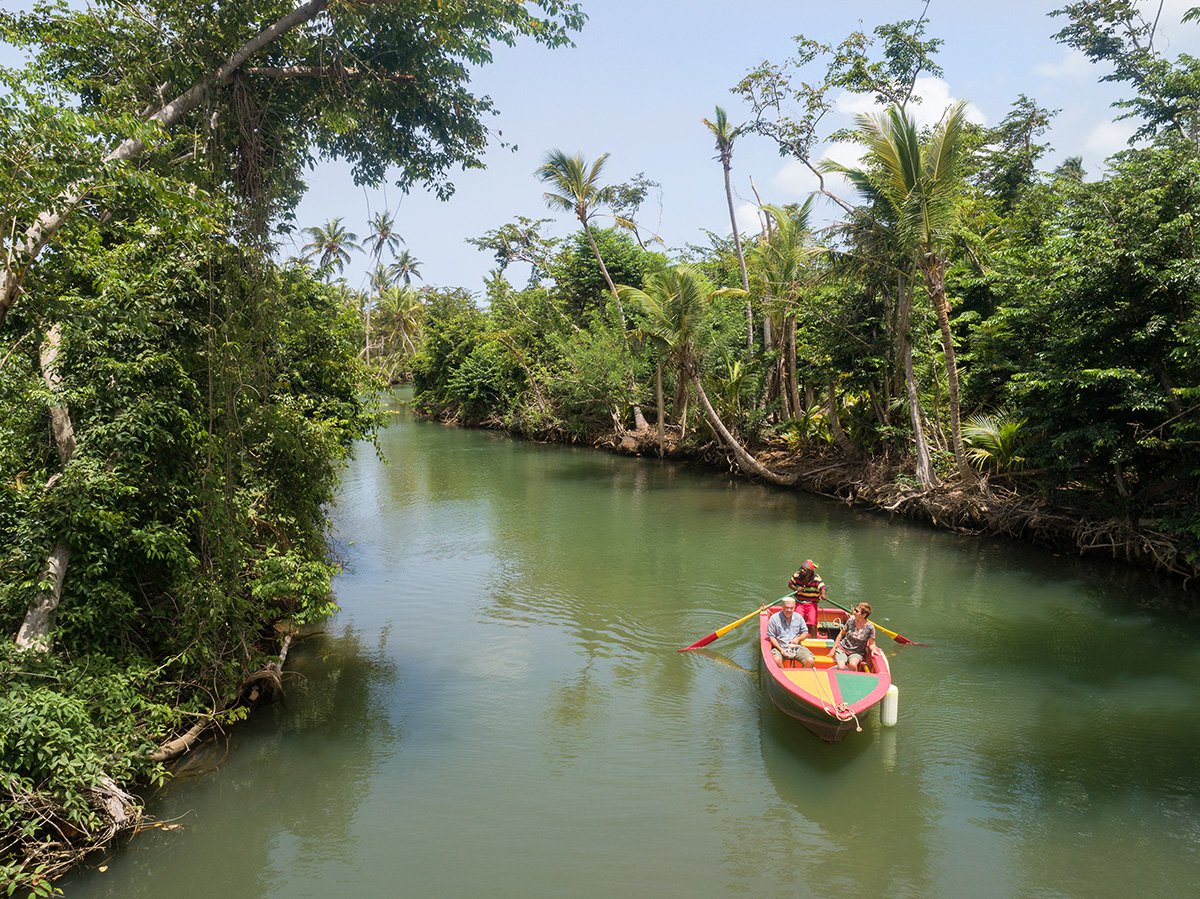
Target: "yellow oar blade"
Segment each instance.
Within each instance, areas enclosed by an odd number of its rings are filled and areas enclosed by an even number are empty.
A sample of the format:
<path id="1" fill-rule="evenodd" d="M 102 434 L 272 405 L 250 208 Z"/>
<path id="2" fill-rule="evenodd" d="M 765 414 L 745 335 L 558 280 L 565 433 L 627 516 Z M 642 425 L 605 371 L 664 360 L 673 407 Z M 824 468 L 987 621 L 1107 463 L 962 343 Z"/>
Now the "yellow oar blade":
<path id="1" fill-rule="evenodd" d="M 877 630 L 892 638 L 896 642 L 902 644 L 922 646 L 926 646 L 929 644 L 919 643 L 888 629 L 875 621 L 870 621 Z M 826 597 L 825 601 L 849 614 L 853 614 L 851 610 Z"/>

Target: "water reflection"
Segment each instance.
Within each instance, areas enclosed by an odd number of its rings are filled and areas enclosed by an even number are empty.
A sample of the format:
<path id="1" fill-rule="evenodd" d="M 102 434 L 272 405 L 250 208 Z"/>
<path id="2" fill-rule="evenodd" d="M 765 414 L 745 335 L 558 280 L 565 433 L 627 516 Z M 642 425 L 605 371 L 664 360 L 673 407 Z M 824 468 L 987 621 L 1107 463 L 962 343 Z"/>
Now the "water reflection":
<path id="1" fill-rule="evenodd" d="M 1189 883 L 1200 853 L 1200 770 L 1193 747 L 1200 730 L 1194 699 L 1200 656 L 1200 623 L 1141 604 L 1141 597 L 1178 594 L 1147 575 L 1003 541 L 965 538 L 848 508 L 841 503 L 738 481 L 668 463 L 517 443 L 502 437 L 406 420 L 380 437 L 387 464 L 366 447 L 348 472 L 338 504 L 336 536 L 348 566 L 338 581 L 340 636 L 307 648 L 289 704 L 235 732 L 228 762 L 216 774 L 168 792 L 156 814 L 186 813 L 187 830 L 140 839 L 101 876 L 69 885 L 69 895 L 286 895 L 543 896 L 815 894 L 1115 896 Z M 899 725 L 885 730 L 873 714 L 860 733 L 830 747 L 775 710 L 759 686 L 757 633 L 753 621 L 697 653 L 675 650 L 781 595 L 799 560 L 815 558 L 837 602 L 870 599 L 881 624 L 931 646 L 885 644 L 901 696 Z"/>
<path id="2" fill-rule="evenodd" d="M 385 635 L 378 635 L 369 646 L 361 633 L 348 628 L 336 636 L 318 635 L 299 644 L 291 654 L 287 678 L 288 702 L 258 711 L 251 720 L 231 731 L 226 764 L 181 784 L 171 784 L 150 806 L 157 819 L 182 823 L 182 829 L 141 834 L 108 861 L 111 873 L 85 872 L 63 884 L 67 895 L 127 897 L 193 896 L 261 896 L 273 894 L 283 873 L 323 866 L 344 852 L 376 771 L 397 751 L 401 736 L 388 714 L 387 698 L 396 687 L 396 670 L 384 651 Z M 170 866 L 162 865 L 163 853 L 170 853 Z"/>

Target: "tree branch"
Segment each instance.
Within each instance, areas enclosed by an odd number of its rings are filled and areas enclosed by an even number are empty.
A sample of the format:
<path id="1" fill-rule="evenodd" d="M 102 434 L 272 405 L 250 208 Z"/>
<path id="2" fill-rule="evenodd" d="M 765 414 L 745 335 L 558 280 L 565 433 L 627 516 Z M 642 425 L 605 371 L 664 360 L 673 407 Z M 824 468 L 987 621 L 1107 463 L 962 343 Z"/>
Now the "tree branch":
<path id="1" fill-rule="evenodd" d="M 410 74 L 395 74 L 339 65 L 291 66 L 283 67 L 263 66 L 247 67 L 242 71 L 247 75 L 251 75 L 283 79 L 314 78 L 331 80 L 346 77 L 372 77 L 381 81 L 415 81 L 417 76 Z"/>

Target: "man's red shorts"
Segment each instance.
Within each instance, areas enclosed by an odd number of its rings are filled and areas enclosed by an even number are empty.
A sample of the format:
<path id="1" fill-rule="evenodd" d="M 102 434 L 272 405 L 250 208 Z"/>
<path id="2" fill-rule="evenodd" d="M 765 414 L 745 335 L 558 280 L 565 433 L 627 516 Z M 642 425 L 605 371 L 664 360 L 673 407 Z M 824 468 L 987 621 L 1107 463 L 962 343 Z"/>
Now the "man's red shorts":
<path id="1" fill-rule="evenodd" d="M 810 637 L 816 637 L 817 615 L 817 601 L 804 601 L 797 603 L 797 610 L 800 611 L 806 623 Z"/>

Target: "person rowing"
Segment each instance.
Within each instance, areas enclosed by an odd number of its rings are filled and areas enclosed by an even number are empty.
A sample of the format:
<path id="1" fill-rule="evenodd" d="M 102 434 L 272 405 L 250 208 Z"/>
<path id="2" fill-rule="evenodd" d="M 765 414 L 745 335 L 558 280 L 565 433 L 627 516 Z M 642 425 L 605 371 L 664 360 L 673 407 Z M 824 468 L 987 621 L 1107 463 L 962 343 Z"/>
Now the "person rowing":
<path id="1" fill-rule="evenodd" d="M 816 573 L 817 565 L 809 558 L 789 579 L 788 587 L 797 597 L 798 609 L 804 618 L 807 628 L 813 636 L 817 636 L 818 603 L 826 598 L 826 588 L 824 582 Z"/>

